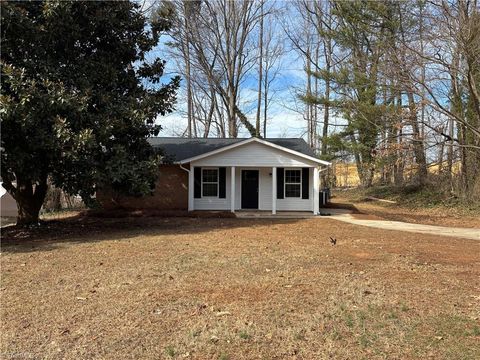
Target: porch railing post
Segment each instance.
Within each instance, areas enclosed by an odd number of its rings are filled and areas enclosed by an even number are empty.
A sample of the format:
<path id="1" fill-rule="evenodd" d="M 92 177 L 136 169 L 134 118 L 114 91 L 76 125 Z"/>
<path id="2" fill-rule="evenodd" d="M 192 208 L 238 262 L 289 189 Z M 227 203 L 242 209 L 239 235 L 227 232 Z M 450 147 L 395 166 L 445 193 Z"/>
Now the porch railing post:
<path id="1" fill-rule="evenodd" d="M 274 215 L 276 214 L 277 202 L 277 169 L 276 167 L 272 167 L 272 214 Z"/>
<path id="2" fill-rule="evenodd" d="M 319 205 L 320 189 L 320 184 L 319 171 L 318 167 L 314 167 L 313 170 L 313 214 L 317 215 L 318 213 L 319 215 L 319 211 L 320 203 Z"/>
<path id="3" fill-rule="evenodd" d="M 233 165 L 231 168 L 231 189 L 230 198 L 231 212 L 234 213 L 235 211 L 235 168 Z"/>

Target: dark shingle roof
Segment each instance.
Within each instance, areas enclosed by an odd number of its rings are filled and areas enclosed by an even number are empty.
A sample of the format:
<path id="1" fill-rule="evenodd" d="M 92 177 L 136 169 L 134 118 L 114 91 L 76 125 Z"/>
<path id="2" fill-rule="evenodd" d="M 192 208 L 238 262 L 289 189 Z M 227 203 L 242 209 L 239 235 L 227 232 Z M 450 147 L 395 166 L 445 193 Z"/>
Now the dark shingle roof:
<path id="1" fill-rule="evenodd" d="M 165 137 L 153 137 L 148 139 L 148 141 L 153 147 L 161 149 L 171 161 L 179 161 L 203 154 L 230 145 L 246 140 L 245 138 L 187 138 Z M 302 153 L 309 156 L 316 157 L 313 151 L 303 139 L 299 138 L 268 138 L 266 139 L 262 139 L 274 144 Z"/>

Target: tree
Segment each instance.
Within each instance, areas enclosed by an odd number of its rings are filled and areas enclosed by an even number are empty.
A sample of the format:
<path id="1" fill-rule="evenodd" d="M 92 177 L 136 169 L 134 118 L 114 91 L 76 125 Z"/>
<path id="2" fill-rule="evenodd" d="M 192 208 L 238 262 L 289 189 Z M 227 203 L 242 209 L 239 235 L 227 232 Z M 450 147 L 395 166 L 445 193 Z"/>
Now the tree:
<path id="1" fill-rule="evenodd" d="M 241 2 L 213 0 L 209 1 L 195 2 L 195 11 L 187 15 L 183 6 L 183 0 L 172 2 L 162 1 L 156 11 L 157 18 L 172 19 L 176 25 L 170 33 L 173 39 L 172 45 L 178 49 L 188 38 L 191 73 L 195 74 L 196 80 L 201 79 L 206 81 L 218 100 L 214 104 L 214 110 L 225 109 L 225 114 L 229 137 L 237 137 L 240 124 L 244 126 L 252 136 L 256 136 L 256 128 L 241 109 L 239 105 L 242 85 L 247 75 L 255 65 L 257 58 L 253 38 L 255 27 L 260 19 L 268 14 L 268 8 L 262 13 L 260 3 L 253 1 L 245 1 Z M 185 27 L 179 19 L 186 18 L 189 25 Z M 185 54 L 180 51 L 176 54 L 182 58 L 185 63 Z M 170 8 L 173 9 L 172 13 L 164 10 Z"/>
<path id="2" fill-rule="evenodd" d="M 277 17 L 282 14 L 278 10 L 276 16 L 269 16 L 265 19 L 263 47 L 263 74 L 262 78 L 263 86 L 263 91 L 262 95 L 263 99 L 263 137 L 267 139 L 267 128 L 268 112 L 270 104 L 277 95 L 274 83 L 280 75 L 282 69 L 281 62 L 284 51 L 283 39 L 275 35 L 280 30 L 277 25 Z"/>
<path id="3" fill-rule="evenodd" d="M 469 199 L 478 198 L 480 184 L 478 180 L 480 172 L 480 59 L 480 14 L 478 1 L 467 1 L 463 0 L 445 1 L 438 0 L 427 3 L 427 7 L 407 16 L 419 17 L 426 24 L 424 32 L 429 44 L 421 48 L 410 42 L 404 45 L 404 52 L 408 52 L 424 70 L 424 72 L 409 72 L 406 80 L 411 90 L 440 120 L 435 124 L 423 123 L 441 139 L 437 145 L 448 144 L 447 161 L 448 179 L 452 190 L 457 188 L 459 194 Z M 453 164 L 456 160 L 460 163 L 460 184 L 454 187 Z M 438 160 L 440 165 L 443 160 L 443 152 Z"/>
<path id="4" fill-rule="evenodd" d="M 355 159 L 361 184 L 368 187 L 372 185 L 375 168 L 375 154 L 377 146 L 377 142 L 381 127 L 379 123 L 385 108 L 378 103 L 380 86 L 380 73 L 381 59 L 384 52 L 387 38 L 387 30 L 390 25 L 387 15 L 392 5 L 386 3 L 360 1 L 354 2 L 335 2 L 331 11 L 336 17 L 338 26 L 330 31 L 330 35 L 340 47 L 344 61 L 339 64 L 337 69 L 328 73 L 323 72 L 323 76 L 335 82 L 336 92 L 341 96 L 336 105 L 341 112 L 347 123 L 345 130 L 340 134 L 347 147 L 351 149 Z"/>
<path id="5" fill-rule="evenodd" d="M 263 0 L 259 0 L 261 1 L 261 12 L 260 21 L 259 38 L 258 43 L 259 41 L 259 52 L 258 61 L 259 65 L 258 76 L 258 98 L 257 102 L 256 125 L 256 134 L 255 132 L 256 137 L 260 137 L 261 129 L 261 120 L 260 115 L 261 117 L 262 97 L 262 89 L 263 67 L 263 61 L 264 63 L 263 55 L 264 33 L 264 27 L 263 4 Z"/>
<path id="6" fill-rule="evenodd" d="M 314 2 L 305 0 L 296 0 L 295 6 L 298 13 L 304 21 L 301 26 L 294 26 L 298 21 L 292 21 L 292 29 L 288 29 L 286 33 L 295 49 L 304 60 L 306 77 L 306 89 L 300 93 L 300 98 L 304 104 L 306 116 L 309 142 L 315 149 L 319 148 L 321 156 L 327 160 L 332 160 L 335 156 L 327 146 L 329 142 L 330 130 L 337 125 L 330 123 L 331 109 L 335 94 L 332 85 L 331 73 L 335 70 L 336 62 L 341 63 L 345 60 L 343 56 L 336 58 L 337 45 L 333 36 L 337 29 L 337 24 L 332 13 L 332 2 L 328 0 Z M 321 137 L 317 135 L 318 124 L 322 124 Z M 319 111 L 323 111 L 323 122 L 319 115 Z M 322 144 L 318 147 L 318 139 Z M 312 90 L 312 77 L 314 85 Z"/>
<path id="7" fill-rule="evenodd" d="M 47 189 L 47 180 L 70 194 L 80 194 L 87 205 L 93 204 L 95 191 L 100 186 L 132 195 L 141 195 L 152 191 L 159 157 L 145 139 L 149 136 L 158 134 L 160 126 L 155 123 L 157 116 L 172 111 L 179 80 L 175 77 L 166 84 L 160 84 L 165 62 L 158 58 L 146 62 L 146 54 L 158 43 L 161 32 L 167 30 L 170 24 L 166 22 L 148 22 L 135 2 L 83 2 L 48 1 L 44 2 L 2 2 L 1 117 L 2 132 L 1 147 L 1 174 L 5 187 L 16 200 L 19 212 L 17 224 L 38 223 L 38 217 Z"/>

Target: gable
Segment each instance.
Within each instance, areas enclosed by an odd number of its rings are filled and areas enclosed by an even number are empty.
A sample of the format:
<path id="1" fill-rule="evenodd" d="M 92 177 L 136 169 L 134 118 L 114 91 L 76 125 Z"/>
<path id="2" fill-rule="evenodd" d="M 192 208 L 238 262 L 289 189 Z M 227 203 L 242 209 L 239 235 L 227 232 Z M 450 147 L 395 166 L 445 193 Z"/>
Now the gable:
<path id="1" fill-rule="evenodd" d="M 284 167 L 294 166 L 307 167 L 318 166 L 317 162 L 305 158 L 267 145 L 257 141 L 253 141 L 198 159 L 199 160 L 192 159 L 191 164 L 194 166 L 242 166 L 269 167 L 273 166 Z"/>

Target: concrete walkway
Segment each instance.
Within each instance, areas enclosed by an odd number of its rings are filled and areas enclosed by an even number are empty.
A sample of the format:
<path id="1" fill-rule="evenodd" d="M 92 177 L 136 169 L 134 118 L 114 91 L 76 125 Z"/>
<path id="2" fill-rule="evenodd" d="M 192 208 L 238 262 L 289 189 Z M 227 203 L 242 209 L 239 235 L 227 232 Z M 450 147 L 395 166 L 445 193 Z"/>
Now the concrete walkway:
<path id="1" fill-rule="evenodd" d="M 445 227 L 441 226 L 427 225 L 385 220 L 376 220 L 358 219 L 351 215 L 348 210 L 334 209 L 324 209 L 323 212 L 327 212 L 331 214 L 329 218 L 357 225 L 365 226 L 383 229 L 387 230 L 402 231 L 435 235 L 440 236 L 447 236 L 467 239 L 480 240 L 480 229 L 472 228 Z"/>

